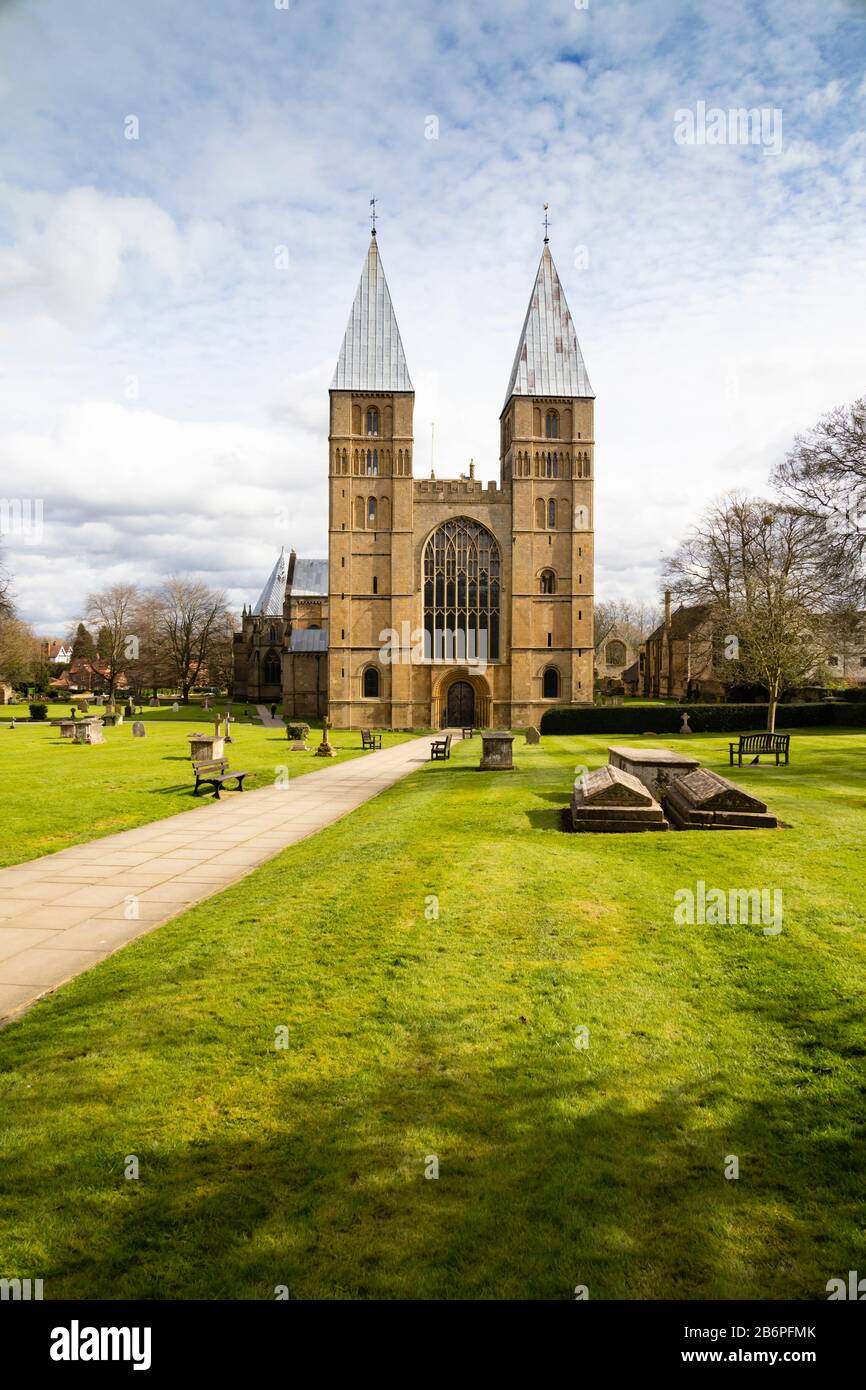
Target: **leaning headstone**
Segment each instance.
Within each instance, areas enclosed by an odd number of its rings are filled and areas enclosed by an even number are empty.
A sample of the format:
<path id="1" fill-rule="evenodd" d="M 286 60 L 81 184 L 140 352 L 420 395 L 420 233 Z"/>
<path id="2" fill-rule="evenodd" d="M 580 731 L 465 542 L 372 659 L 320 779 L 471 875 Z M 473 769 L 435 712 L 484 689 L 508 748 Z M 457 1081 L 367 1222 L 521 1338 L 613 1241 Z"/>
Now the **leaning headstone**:
<path id="1" fill-rule="evenodd" d="M 661 807 L 641 781 L 635 776 L 612 765 L 605 765 L 580 778 L 574 785 L 571 806 L 572 827 L 575 831 L 599 833 L 631 833 L 641 831 L 666 831 L 669 827 Z"/>
<path id="2" fill-rule="evenodd" d="M 540 732 L 537 727 L 529 726 L 526 731 L 525 740 L 526 744 L 537 745 L 540 743 Z"/>
<path id="3" fill-rule="evenodd" d="M 707 769 L 701 768 L 679 779 L 668 788 L 663 801 L 665 812 L 676 829 L 712 830 L 716 829 L 777 828 L 778 819 L 768 811 L 767 805 L 726 778 Z"/>
<path id="4" fill-rule="evenodd" d="M 132 731 L 134 737 L 146 737 L 146 731 L 145 724 L 141 721 L 133 722 Z"/>

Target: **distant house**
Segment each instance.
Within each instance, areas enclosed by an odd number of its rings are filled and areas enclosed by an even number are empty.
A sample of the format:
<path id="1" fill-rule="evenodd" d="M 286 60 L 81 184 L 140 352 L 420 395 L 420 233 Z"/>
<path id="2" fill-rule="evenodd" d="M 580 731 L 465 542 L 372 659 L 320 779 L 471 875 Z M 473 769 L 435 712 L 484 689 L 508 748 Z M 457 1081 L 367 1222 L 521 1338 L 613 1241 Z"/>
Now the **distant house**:
<path id="1" fill-rule="evenodd" d="M 670 592 L 665 592 L 665 619 L 646 640 L 643 679 L 643 693 L 646 698 L 693 699 L 715 701 L 724 698 L 724 689 L 714 671 L 714 634 L 707 605 L 681 606 L 672 612 Z"/>
<path id="2" fill-rule="evenodd" d="M 110 669 L 108 663 L 97 659 L 76 658 L 70 660 L 62 675 L 49 682 L 49 688 L 59 694 L 103 693 L 108 690 Z M 122 672 L 115 677 L 115 690 L 128 690 L 128 681 Z"/>
<path id="3" fill-rule="evenodd" d="M 42 641 L 42 655 L 44 660 L 50 663 L 60 665 L 68 664 L 72 658 L 72 644 L 59 639 L 45 637 Z"/>
<path id="4" fill-rule="evenodd" d="M 637 659 L 622 672 L 621 681 L 624 688 L 625 696 L 636 697 L 641 693 L 643 684 L 643 670 L 645 659 L 645 652 L 641 650 Z"/>

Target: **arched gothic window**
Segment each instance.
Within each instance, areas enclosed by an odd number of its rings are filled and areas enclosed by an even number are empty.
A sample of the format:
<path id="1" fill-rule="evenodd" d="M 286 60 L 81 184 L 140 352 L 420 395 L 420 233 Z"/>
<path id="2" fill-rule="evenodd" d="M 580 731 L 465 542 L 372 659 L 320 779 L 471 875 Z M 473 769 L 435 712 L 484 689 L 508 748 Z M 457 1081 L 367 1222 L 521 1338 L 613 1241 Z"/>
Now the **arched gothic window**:
<path id="1" fill-rule="evenodd" d="M 278 654 L 272 650 L 267 653 L 262 667 L 263 675 L 263 682 L 267 685 L 280 685 L 281 681 L 281 662 Z"/>
<path id="2" fill-rule="evenodd" d="M 424 642 L 426 659 L 463 661 L 499 660 L 501 552 L 495 537 L 478 523 L 463 516 L 441 523 L 428 540 L 424 552 Z"/>

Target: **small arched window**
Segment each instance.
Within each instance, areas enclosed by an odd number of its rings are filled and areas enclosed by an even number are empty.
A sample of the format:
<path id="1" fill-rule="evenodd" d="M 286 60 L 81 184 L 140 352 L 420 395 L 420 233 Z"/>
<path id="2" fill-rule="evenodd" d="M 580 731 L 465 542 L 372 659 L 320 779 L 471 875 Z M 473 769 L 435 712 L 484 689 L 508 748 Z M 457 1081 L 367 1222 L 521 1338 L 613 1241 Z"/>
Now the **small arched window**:
<path id="1" fill-rule="evenodd" d="M 556 502 L 553 498 L 548 501 L 548 506 L 547 510 L 548 514 L 548 520 L 547 524 L 549 529 L 555 529 L 556 525 Z"/>
<path id="2" fill-rule="evenodd" d="M 543 698 L 548 699 L 554 699 L 559 697 L 559 673 L 557 669 L 553 667 L 549 667 L 544 671 L 543 678 Z"/>
<path id="3" fill-rule="evenodd" d="M 366 452 L 366 474 L 369 476 L 378 476 L 379 469 L 378 466 L 378 449 L 369 450 L 369 448 Z"/>
<path id="4" fill-rule="evenodd" d="M 365 670 L 363 676 L 363 696 L 366 698 L 378 698 L 380 691 L 380 680 L 378 668 L 369 665 Z"/>
<path id="5" fill-rule="evenodd" d="M 554 410 L 550 410 L 546 413 L 545 422 L 545 436 L 550 439 L 555 439 L 559 437 L 559 420 L 558 413 Z"/>
<path id="6" fill-rule="evenodd" d="M 369 497 L 367 505 L 367 525 L 369 529 L 375 529 L 377 522 L 377 499 L 374 497 Z"/>
<path id="7" fill-rule="evenodd" d="M 547 478 L 558 478 L 558 456 L 556 452 L 547 452 L 545 459 L 545 474 Z"/>
<path id="8" fill-rule="evenodd" d="M 555 573 L 551 570 L 544 570 L 540 577 L 540 592 L 545 595 L 555 594 L 556 590 L 556 578 Z"/>
<path id="9" fill-rule="evenodd" d="M 366 432 L 368 436 L 378 436 L 379 432 L 379 411 L 372 407 L 367 410 L 366 417 Z"/>

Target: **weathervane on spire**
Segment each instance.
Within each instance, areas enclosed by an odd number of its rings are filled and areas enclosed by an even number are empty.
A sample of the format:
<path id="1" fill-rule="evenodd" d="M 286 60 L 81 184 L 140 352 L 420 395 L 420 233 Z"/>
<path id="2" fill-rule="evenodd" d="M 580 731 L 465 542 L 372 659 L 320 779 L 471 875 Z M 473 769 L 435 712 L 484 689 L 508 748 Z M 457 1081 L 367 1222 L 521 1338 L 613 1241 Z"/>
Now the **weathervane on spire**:
<path id="1" fill-rule="evenodd" d="M 545 232 L 544 239 L 544 245 L 548 244 L 549 240 L 548 229 L 549 229 L 548 214 L 549 203 L 545 202 L 544 205 L 544 228 Z"/>
<path id="2" fill-rule="evenodd" d="M 372 236 L 376 237 L 376 199 L 374 195 L 370 200 L 372 229 Z"/>

